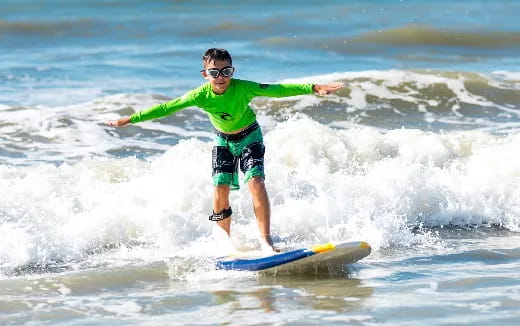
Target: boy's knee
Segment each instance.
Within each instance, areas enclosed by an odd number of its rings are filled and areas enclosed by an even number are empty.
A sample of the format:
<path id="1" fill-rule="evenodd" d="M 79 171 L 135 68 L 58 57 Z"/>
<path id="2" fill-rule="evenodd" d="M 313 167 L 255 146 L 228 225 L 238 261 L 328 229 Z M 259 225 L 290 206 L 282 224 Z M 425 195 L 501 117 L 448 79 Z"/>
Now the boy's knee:
<path id="1" fill-rule="evenodd" d="M 216 192 L 223 193 L 230 192 L 230 186 L 226 185 L 216 185 L 214 188 Z"/>
<path id="2" fill-rule="evenodd" d="M 264 180 L 262 177 L 258 176 L 253 176 L 248 183 L 250 188 L 254 189 L 255 190 L 265 189 L 265 185 Z"/>
<path id="3" fill-rule="evenodd" d="M 214 194 L 215 198 L 228 198 L 230 193 L 230 187 L 227 185 L 218 185 L 214 187 Z"/>

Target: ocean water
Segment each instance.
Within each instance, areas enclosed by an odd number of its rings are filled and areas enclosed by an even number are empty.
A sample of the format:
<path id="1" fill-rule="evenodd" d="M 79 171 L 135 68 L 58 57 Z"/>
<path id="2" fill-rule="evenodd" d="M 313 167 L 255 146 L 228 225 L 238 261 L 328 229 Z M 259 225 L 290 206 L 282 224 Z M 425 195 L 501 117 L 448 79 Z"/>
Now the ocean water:
<path id="1" fill-rule="evenodd" d="M 520 32 L 519 1 L 300 1 L 256 2 L 236 1 L 0 0 L 0 325 L 11 325 L 373 325 L 516 325 L 520 316 Z M 326 98 L 312 95 L 280 99 L 257 98 L 252 103 L 264 132 L 266 147 L 266 182 L 272 205 L 272 230 L 278 247 L 290 249 L 328 241 L 363 240 L 372 244 L 372 254 L 360 262 L 327 273 L 267 277 L 255 273 L 214 271 L 214 261 L 230 244 L 207 219 L 212 207 L 211 163 L 212 129 L 203 111 L 192 107 L 166 118 L 118 129 L 107 127 L 106 122 L 178 96 L 204 82 L 199 73 L 201 53 L 212 46 L 228 48 L 233 57 L 237 78 L 266 82 L 345 82 L 346 88 Z M 257 230 L 249 194 L 245 188 L 232 194 L 233 221 L 231 242 L 238 247 L 258 247 Z"/>

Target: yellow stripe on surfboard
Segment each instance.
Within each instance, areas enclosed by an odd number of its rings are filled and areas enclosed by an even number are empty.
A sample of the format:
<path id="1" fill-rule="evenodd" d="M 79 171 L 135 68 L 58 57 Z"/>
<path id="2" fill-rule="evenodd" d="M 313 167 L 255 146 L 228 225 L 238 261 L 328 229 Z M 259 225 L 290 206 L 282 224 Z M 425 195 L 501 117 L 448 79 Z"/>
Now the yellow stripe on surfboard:
<path id="1" fill-rule="evenodd" d="M 360 248 L 369 249 L 371 248 L 369 244 L 367 242 L 361 241 L 360 244 Z"/>
<path id="2" fill-rule="evenodd" d="M 331 243 L 327 243 L 325 244 L 314 246 L 310 249 L 316 253 L 326 252 L 327 251 L 333 250 L 337 247 L 333 244 Z"/>

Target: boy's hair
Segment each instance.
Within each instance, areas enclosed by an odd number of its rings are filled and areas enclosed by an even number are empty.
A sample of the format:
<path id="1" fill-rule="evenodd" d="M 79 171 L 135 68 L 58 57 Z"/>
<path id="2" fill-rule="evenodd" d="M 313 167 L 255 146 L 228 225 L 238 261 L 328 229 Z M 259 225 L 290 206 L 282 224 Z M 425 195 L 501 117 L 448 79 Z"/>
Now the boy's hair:
<path id="1" fill-rule="evenodd" d="M 205 65 L 211 62 L 212 61 L 228 61 L 232 66 L 232 59 L 228 51 L 224 49 L 220 48 L 209 48 L 204 54 L 202 58 L 203 65 Z"/>

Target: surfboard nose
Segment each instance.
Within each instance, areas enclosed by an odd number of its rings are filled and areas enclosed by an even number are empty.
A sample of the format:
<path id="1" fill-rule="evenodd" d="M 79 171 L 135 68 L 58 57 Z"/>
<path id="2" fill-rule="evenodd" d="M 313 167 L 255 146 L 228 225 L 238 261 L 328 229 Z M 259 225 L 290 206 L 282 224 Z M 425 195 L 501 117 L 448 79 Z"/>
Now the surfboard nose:
<path id="1" fill-rule="evenodd" d="M 370 249 L 371 251 L 371 246 L 366 242 L 362 241 L 359 242 L 359 247 L 361 248 Z"/>

